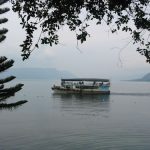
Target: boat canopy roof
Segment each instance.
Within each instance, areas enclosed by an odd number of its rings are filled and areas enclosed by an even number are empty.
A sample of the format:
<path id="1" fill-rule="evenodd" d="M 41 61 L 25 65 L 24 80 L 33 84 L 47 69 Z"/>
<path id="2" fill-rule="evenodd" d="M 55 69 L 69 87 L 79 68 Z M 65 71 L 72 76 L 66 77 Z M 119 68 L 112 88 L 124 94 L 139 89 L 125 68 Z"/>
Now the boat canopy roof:
<path id="1" fill-rule="evenodd" d="M 68 79 L 61 79 L 61 81 L 84 81 L 97 82 L 109 82 L 110 80 L 109 79 L 105 79 L 93 78 L 72 78 Z"/>

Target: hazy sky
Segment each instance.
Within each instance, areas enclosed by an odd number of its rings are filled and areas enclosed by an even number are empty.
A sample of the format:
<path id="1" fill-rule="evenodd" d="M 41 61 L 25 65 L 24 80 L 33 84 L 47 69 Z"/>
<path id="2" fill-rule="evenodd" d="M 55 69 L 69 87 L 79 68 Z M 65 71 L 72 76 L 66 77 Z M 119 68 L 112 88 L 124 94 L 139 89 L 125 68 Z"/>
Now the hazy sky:
<path id="1" fill-rule="evenodd" d="M 60 44 L 52 47 L 46 46 L 41 45 L 39 49 L 35 50 L 32 54 L 29 59 L 23 62 L 21 55 L 21 49 L 19 46 L 25 38 L 25 32 L 21 28 L 17 14 L 15 14 L 12 12 L 8 12 L 6 16 L 9 20 L 8 24 L 2 25 L 10 29 L 7 35 L 7 39 L 0 45 L 0 55 L 4 55 L 15 60 L 15 64 L 14 67 L 18 68 L 22 67 L 29 68 L 27 67 L 51 68 L 55 68 L 59 70 L 66 70 L 74 74 L 79 77 L 106 77 L 112 79 L 123 79 L 136 78 L 149 72 L 150 70 L 150 64 L 146 63 L 145 58 L 138 53 L 135 46 L 131 44 L 121 51 L 119 50 L 124 47 L 131 39 L 129 35 L 122 32 L 118 32 L 118 34 L 111 34 L 108 27 L 104 24 L 97 27 L 93 22 L 88 30 L 91 35 L 84 44 L 79 44 L 80 51 L 76 48 L 77 44 L 76 38 L 74 32 L 70 32 L 67 26 L 60 30 L 59 34 L 60 36 Z"/>

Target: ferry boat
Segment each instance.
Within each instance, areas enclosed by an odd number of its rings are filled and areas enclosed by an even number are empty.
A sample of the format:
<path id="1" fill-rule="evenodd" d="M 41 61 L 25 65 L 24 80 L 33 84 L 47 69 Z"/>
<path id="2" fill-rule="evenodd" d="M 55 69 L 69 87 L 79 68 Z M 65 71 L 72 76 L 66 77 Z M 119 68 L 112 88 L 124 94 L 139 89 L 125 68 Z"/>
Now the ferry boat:
<path id="1" fill-rule="evenodd" d="M 52 91 L 53 89 L 54 93 L 61 94 L 77 94 L 75 93 L 82 94 L 110 94 L 110 89 L 109 91 L 110 85 L 110 80 L 108 79 L 89 78 L 72 78 L 70 79 L 61 79 L 61 85 L 53 85 L 52 87 Z"/>

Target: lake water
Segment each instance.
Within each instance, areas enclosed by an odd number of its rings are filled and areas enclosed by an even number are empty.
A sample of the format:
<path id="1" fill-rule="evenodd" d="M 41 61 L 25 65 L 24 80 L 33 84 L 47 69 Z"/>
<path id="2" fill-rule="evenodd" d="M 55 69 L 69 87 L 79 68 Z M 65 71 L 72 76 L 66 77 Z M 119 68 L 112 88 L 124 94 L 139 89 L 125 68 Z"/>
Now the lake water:
<path id="1" fill-rule="evenodd" d="M 22 91 L 18 92 L 15 98 L 11 98 L 8 102 L 27 99 L 29 102 L 13 110 L 0 110 L 0 150 L 149 150 L 150 148 L 150 83 L 139 82 L 113 82 L 111 86 L 111 93 L 109 96 L 105 95 L 88 95 L 84 96 L 76 95 L 53 95 L 50 88 L 54 81 L 40 80 L 41 81 L 34 80 L 22 81 L 25 85 Z"/>

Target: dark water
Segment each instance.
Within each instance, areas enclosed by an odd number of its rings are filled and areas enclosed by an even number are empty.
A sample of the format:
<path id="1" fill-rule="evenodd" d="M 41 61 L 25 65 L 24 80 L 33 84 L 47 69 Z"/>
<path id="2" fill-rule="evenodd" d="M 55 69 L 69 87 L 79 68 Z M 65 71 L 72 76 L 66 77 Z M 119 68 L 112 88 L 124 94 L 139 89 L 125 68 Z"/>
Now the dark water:
<path id="1" fill-rule="evenodd" d="M 0 110 L 0 150 L 149 150 L 150 148 L 150 83 L 120 82 L 112 83 L 112 89 L 111 87 L 112 94 L 108 96 L 104 95 L 103 96 L 89 95 L 85 96 L 75 95 L 53 95 L 51 92 L 50 87 L 53 82 L 44 80 L 36 81 L 23 81 L 25 84 L 24 88 L 21 92 L 17 94 L 15 99 L 8 100 L 8 102 L 23 99 L 21 100 L 27 99 L 29 102 L 18 108 L 13 110 Z"/>

